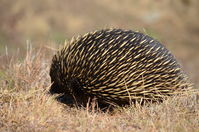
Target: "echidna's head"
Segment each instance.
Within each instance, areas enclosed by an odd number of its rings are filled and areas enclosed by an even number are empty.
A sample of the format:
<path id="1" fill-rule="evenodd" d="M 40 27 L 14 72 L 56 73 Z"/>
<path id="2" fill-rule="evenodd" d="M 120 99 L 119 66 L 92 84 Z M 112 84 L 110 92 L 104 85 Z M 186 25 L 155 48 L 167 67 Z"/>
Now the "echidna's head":
<path id="1" fill-rule="evenodd" d="M 64 93 L 64 89 L 65 89 L 63 84 L 61 83 L 60 76 L 60 66 L 56 56 L 54 56 L 52 62 L 50 70 L 51 84 L 52 82 L 51 89 L 48 91 L 52 94 L 56 94 L 57 92 L 57 94 Z"/>
<path id="2" fill-rule="evenodd" d="M 58 93 L 56 94 L 64 93 L 64 89 L 62 85 L 61 85 L 57 79 L 54 79 L 51 75 L 51 80 L 52 84 L 50 90 L 49 89 L 50 94 L 55 94 Z"/>
<path id="3" fill-rule="evenodd" d="M 55 94 L 55 93 L 59 94 L 65 92 L 60 88 L 62 87 L 58 84 L 54 82 L 53 83 L 50 90 L 50 94 Z"/>

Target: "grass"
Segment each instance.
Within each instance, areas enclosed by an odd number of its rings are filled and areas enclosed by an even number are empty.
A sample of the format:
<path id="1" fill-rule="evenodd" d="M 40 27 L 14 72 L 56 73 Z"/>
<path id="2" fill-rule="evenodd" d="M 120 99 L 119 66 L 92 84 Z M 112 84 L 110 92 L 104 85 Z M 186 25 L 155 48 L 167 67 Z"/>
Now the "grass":
<path id="1" fill-rule="evenodd" d="M 26 56 L 23 61 L 18 61 L 17 56 L 15 59 L 8 59 L 8 56 L 0 57 L 9 60 L 9 63 L 2 64 L 0 68 L 0 131 L 3 132 L 52 132 L 85 132 L 89 131 L 104 132 L 122 132 L 135 131 L 142 132 L 144 131 L 149 132 L 153 131 L 186 132 L 199 132 L 199 93 L 188 94 L 183 96 L 177 96 L 168 99 L 162 103 L 142 106 L 138 105 L 122 108 L 117 108 L 112 112 L 103 112 L 99 110 L 96 112 L 90 111 L 89 108 L 72 108 L 56 101 L 55 96 L 51 96 L 47 93 L 51 85 L 49 74 L 49 69 L 51 58 L 46 50 L 39 49 L 37 50 L 28 50 Z M 52 51 L 49 53 L 53 54 Z"/>

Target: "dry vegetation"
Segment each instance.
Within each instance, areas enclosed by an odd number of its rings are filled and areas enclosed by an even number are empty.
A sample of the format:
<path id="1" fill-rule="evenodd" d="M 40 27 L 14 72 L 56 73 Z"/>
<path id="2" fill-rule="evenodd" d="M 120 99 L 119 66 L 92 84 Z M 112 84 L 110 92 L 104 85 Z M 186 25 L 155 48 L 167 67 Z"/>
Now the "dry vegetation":
<path id="1" fill-rule="evenodd" d="M 56 47 L 66 39 L 71 38 L 71 36 L 84 33 L 92 30 L 107 27 L 116 27 L 142 31 L 158 39 L 167 46 L 182 64 L 194 84 L 194 88 L 198 89 L 199 85 L 199 74 L 198 70 L 199 64 L 199 25 L 198 21 L 199 17 L 199 0 L 161 0 L 157 1 L 149 0 L 102 0 L 98 1 L 86 0 L 47 0 L 37 1 L 17 0 L 13 1 L 5 0 L 1 0 L 0 9 L 0 92 L 0 132 L 29 132 L 34 131 L 39 132 L 52 131 L 68 131 L 72 132 L 91 131 L 103 132 L 118 131 L 122 132 L 129 131 L 149 131 L 160 131 L 199 132 L 199 93 L 192 93 L 182 96 L 170 98 L 162 103 L 143 106 L 138 105 L 125 108 L 116 108 L 112 113 L 99 111 L 93 113 L 92 108 L 71 108 L 56 101 L 55 96 L 51 96 L 47 93 L 50 87 L 49 67 L 54 50 L 48 47 Z M 24 41 L 29 40 L 27 48 Z M 33 49 L 28 45 L 32 42 Z"/>
<path id="2" fill-rule="evenodd" d="M 188 94 L 181 97 L 174 97 L 167 100 L 163 103 L 143 106 L 138 105 L 125 108 L 117 108 L 112 112 L 103 112 L 99 110 L 96 112 L 92 112 L 92 108 L 71 108 L 56 101 L 53 96 L 50 96 L 47 92 L 50 86 L 49 69 L 50 61 L 49 57 L 44 56 L 46 51 L 41 50 L 37 50 L 34 53 L 32 50 L 28 50 L 25 59 L 21 61 L 10 59 L 10 62 L 2 66 L 0 70 L 0 117 L 0 132 L 30 132 L 39 131 L 43 132 L 48 131 L 71 131 L 78 132 L 87 131 L 101 131 L 106 132 L 115 131 L 119 131 L 123 132 L 128 131 L 174 131 L 199 132 L 199 93 Z"/>

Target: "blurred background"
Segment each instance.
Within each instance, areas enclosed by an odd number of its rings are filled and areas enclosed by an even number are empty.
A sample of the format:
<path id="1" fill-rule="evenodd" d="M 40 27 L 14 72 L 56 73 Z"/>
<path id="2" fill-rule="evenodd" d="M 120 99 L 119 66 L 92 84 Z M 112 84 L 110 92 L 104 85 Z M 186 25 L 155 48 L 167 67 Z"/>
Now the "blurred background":
<path id="1" fill-rule="evenodd" d="M 65 40 L 70 40 L 72 36 L 74 36 L 98 29 L 112 27 L 126 29 L 137 30 L 153 37 L 157 39 L 167 47 L 176 57 L 180 62 L 187 73 L 196 86 L 199 86 L 199 17 L 199 0 L 43 0 L 39 1 L 33 0 L 0 0 L 0 59 L 0 63 L 3 63 L 3 56 L 8 55 L 14 55 L 18 52 L 22 56 L 24 56 L 26 50 L 27 42 L 32 44 L 33 47 L 38 47 L 42 46 L 47 47 L 62 45 Z"/>

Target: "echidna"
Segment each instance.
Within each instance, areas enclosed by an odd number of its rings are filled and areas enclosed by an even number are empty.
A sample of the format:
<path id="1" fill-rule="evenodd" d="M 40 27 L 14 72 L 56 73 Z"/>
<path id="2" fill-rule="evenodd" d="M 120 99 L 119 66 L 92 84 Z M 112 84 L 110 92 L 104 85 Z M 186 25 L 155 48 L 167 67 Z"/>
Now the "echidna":
<path id="1" fill-rule="evenodd" d="M 103 102 L 109 102 L 117 104 L 128 104 L 133 101 L 139 101 L 143 100 L 150 101 L 162 100 L 166 96 L 173 95 L 174 93 L 188 88 L 189 84 L 186 77 L 179 64 L 171 53 L 161 44 L 156 40 L 148 36 L 141 33 L 129 30 L 115 29 L 106 29 L 88 33 L 73 40 L 62 49 L 53 57 L 50 73 L 52 84 L 50 91 L 52 93 L 63 93 L 81 99 L 85 97 L 94 97 Z"/>

